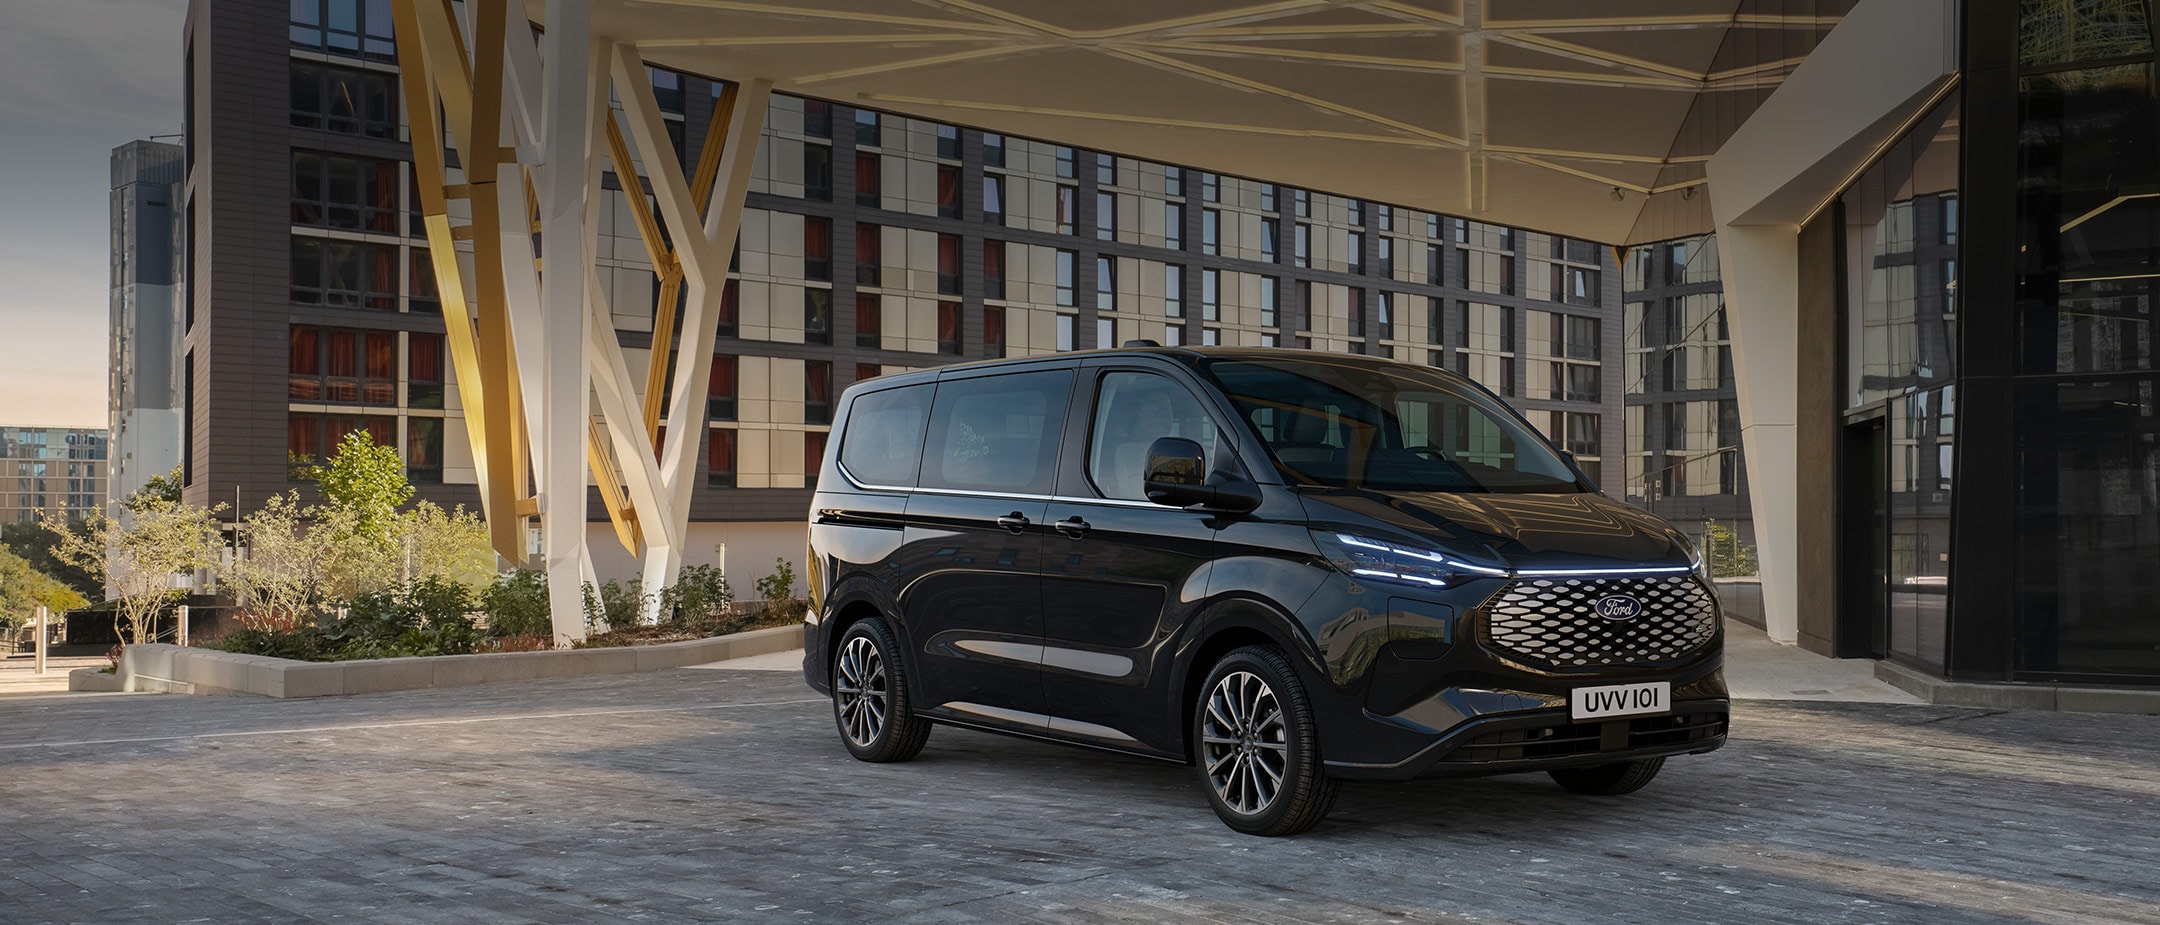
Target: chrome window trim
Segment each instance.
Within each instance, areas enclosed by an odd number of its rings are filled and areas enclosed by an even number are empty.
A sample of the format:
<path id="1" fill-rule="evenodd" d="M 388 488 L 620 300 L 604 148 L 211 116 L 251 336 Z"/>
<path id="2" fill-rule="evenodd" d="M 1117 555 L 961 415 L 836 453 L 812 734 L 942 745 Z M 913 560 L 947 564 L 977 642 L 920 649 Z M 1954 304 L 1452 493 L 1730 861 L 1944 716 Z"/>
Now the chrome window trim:
<path id="1" fill-rule="evenodd" d="M 835 459 L 835 465 L 851 486 L 861 490 L 904 493 L 920 493 L 953 496 L 990 498 L 1023 501 L 1035 501 L 1140 508 L 1163 508 L 1169 510 L 1184 510 L 1144 501 L 1101 498 L 1087 498 L 1070 496 L 918 487 L 908 487 L 866 484 L 852 475 L 843 463 Z"/>

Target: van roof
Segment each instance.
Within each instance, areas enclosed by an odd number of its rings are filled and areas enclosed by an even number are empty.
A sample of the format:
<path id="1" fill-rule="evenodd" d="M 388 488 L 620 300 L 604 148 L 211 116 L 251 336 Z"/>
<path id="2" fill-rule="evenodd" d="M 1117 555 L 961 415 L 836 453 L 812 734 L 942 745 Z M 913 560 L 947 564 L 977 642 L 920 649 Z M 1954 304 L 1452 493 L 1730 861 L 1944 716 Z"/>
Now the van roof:
<path id="1" fill-rule="evenodd" d="M 1013 366 L 1114 355 L 1152 355 L 1179 361 L 1203 359 L 1293 360 L 1399 366 L 1415 365 L 1385 357 L 1315 351 L 1303 348 L 1275 347 L 1181 346 L 1146 346 L 1110 348 L 957 363 L 912 370 L 871 380 L 883 385 L 919 380 L 934 380 L 946 372 Z M 1452 378 L 1464 379 L 1460 375 L 1444 368 L 1418 366 L 1440 372 Z"/>

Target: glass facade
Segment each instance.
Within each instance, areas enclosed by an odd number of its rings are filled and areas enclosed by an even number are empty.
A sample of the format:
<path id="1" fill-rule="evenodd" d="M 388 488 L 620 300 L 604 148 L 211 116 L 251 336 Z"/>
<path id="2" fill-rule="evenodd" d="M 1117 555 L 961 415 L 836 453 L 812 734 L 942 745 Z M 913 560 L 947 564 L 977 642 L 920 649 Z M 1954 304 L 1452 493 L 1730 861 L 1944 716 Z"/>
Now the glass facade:
<path id="1" fill-rule="evenodd" d="M 2075 4 L 2022 0 L 2017 52 L 2016 357 L 2012 388 L 2018 484 L 2017 671 L 2031 676 L 2160 676 L 2160 422 L 2152 328 L 2155 281 L 2160 279 L 2160 101 L 2155 94 L 2153 12 L 2147 0 L 2089 0 Z"/>

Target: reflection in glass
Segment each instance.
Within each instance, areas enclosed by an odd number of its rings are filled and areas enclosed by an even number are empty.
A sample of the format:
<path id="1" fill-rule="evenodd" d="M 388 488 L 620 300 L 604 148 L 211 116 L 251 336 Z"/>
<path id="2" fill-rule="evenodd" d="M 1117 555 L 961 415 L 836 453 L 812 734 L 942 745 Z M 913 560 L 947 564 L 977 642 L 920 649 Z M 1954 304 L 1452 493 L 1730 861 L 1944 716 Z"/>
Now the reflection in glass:
<path id="1" fill-rule="evenodd" d="M 1941 276 L 1956 269 L 1957 244 L 1943 232 L 1954 213 L 1959 167 L 1959 102 L 1954 96 L 1929 113 L 1842 197 L 1845 276 L 1847 407 L 1863 406 L 1888 397 L 1945 383 L 1955 377 L 1954 311 L 1947 299 L 1956 282 Z"/>
<path id="2" fill-rule="evenodd" d="M 2018 445 L 2023 485 L 2020 531 L 2021 669 L 2040 672 L 2160 675 L 2160 614 L 2153 606 L 2160 593 L 2160 469 L 2160 407 L 2156 407 L 2154 378 L 2024 384 L 2018 393 Z"/>

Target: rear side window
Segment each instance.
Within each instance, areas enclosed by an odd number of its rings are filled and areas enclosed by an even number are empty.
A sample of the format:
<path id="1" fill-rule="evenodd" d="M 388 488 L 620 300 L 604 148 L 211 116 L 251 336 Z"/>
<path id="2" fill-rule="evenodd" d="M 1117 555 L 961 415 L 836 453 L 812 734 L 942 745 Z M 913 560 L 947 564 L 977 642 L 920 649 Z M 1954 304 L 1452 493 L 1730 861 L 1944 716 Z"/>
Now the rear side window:
<path id="1" fill-rule="evenodd" d="M 924 425 L 928 420 L 934 386 L 925 384 L 878 391 L 854 399 L 840 448 L 840 460 L 855 480 L 866 485 L 913 487 L 923 446 Z"/>
<path id="2" fill-rule="evenodd" d="M 927 457 L 921 476 L 922 487 L 977 491 L 1047 494 L 1053 490 L 1058 447 L 1073 374 L 1069 369 L 943 381 L 938 385 L 924 452 Z"/>

